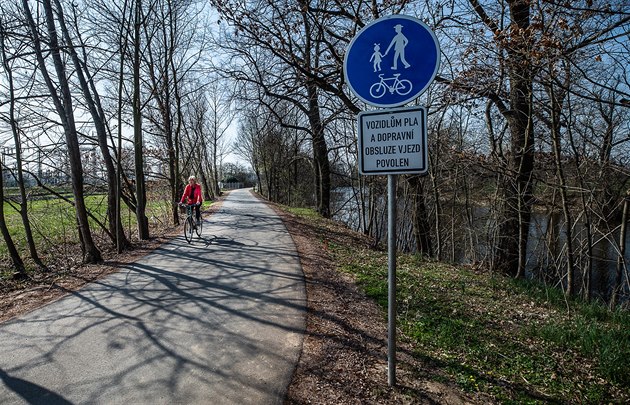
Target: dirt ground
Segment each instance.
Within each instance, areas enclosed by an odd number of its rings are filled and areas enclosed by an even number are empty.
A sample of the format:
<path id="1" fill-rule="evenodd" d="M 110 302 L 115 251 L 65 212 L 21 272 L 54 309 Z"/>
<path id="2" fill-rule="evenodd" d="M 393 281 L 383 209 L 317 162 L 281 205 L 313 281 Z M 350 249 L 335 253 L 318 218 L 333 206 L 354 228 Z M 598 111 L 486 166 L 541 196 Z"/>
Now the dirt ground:
<path id="1" fill-rule="evenodd" d="M 314 228 L 299 218 L 270 205 L 280 215 L 292 236 L 299 254 L 306 281 L 308 313 L 302 353 L 286 396 L 285 404 L 459 404 L 488 403 L 487 399 L 472 398 L 458 388 L 446 379 L 428 366 L 410 356 L 411 349 L 398 341 L 397 362 L 397 384 L 395 388 L 389 387 L 387 380 L 387 326 L 384 315 L 377 305 L 362 294 L 349 276 L 337 271 L 326 250 L 326 244 L 350 240 L 356 243 L 370 243 L 361 235 L 350 231 L 341 226 L 321 228 Z M 174 228 L 164 231 L 163 235 L 138 245 L 134 250 L 105 260 L 103 264 L 81 266 L 40 277 L 22 285 L 3 286 L 0 292 L 0 323 L 51 302 L 88 283 L 116 271 L 123 265 L 137 260 L 181 231 Z M 212 206 L 204 215 L 210 215 L 220 207 L 220 201 Z"/>
<path id="2" fill-rule="evenodd" d="M 447 380 L 438 371 L 417 361 L 411 354 L 412 349 L 401 342 L 397 342 L 396 388 L 389 387 L 387 369 L 388 335 L 386 316 L 376 303 L 363 295 L 349 276 L 336 270 L 325 247 L 329 244 L 347 242 L 369 245 L 370 241 L 365 236 L 351 231 L 342 226 L 330 223 L 324 228 L 314 228 L 301 219 L 278 209 L 272 205 L 287 227 L 296 245 L 300 258 L 306 281 L 308 311 L 306 331 L 301 357 L 285 400 L 285 404 L 462 404 L 489 403 L 488 399 L 469 397 L 453 384 L 438 382 Z"/>

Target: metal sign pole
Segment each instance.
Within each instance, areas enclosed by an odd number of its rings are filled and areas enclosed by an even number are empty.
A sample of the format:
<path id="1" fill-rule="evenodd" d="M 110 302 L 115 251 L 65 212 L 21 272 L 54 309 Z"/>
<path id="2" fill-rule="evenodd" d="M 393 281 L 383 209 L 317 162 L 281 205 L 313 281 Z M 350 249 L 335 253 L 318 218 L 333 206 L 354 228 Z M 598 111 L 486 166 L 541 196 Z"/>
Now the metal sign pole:
<path id="1" fill-rule="evenodd" d="M 396 191 L 396 175 L 389 174 L 388 177 L 388 384 L 392 387 L 396 385 Z"/>
<path id="2" fill-rule="evenodd" d="M 356 34 L 347 47 L 343 65 L 344 78 L 349 88 L 359 99 L 367 104 L 388 110 L 363 112 L 358 115 L 359 174 L 364 175 L 388 175 L 388 376 L 389 386 L 395 386 L 396 352 L 396 198 L 395 191 L 397 174 L 423 174 L 427 172 L 426 111 L 424 107 L 393 109 L 404 105 L 418 98 L 434 80 L 439 69 L 441 52 L 437 38 L 428 26 L 415 17 L 403 15 L 393 15 L 382 17 L 366 25 Z M 380 44 L 396 45 L 396 52 L 382 65 L 383 60 L 387 57 L 388 51 L 381 52 Z M 398 58 L 404 67 L 398 70 Z"/>

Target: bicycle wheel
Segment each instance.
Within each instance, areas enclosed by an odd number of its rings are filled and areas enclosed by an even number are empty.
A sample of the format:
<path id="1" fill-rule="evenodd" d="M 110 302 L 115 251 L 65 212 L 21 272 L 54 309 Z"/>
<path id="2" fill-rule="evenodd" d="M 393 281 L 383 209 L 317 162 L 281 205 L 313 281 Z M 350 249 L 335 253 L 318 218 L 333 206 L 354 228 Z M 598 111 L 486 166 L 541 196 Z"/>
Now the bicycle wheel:
<path id="1" fill-rule="evenodd" d="M 384 83 L 380 82 L 373 84 L 370 88 L 369 92 L 371 96 L 375 98 L 379 98 L 383 96 L 386 93 L 387 87 Z"/>
<path id="2" fill-rule="evenodd" d="M 184 226 L 184 234 L 185 238 L 188 243 L 191 243 L 194 229 L 193 224 L 193 220 L 191 216 L 188 216 L 185 221 Z"/>
<path id="3" fill-rule="evenodd" d="M 198 237 L 201 237 L 202 233 L 203 223 L 203 219 L 200 215 L 200 218 L 198 222 L 195 230 Z"/>
<path id="4" fill-rule="evenodd" d="M 403 96 L 409 94 L 411 91 L 413 86 L 411 82 L 411 81 L 404 79 L 399 81 L 396 85 L 396 93 L 399 95 Z"/>

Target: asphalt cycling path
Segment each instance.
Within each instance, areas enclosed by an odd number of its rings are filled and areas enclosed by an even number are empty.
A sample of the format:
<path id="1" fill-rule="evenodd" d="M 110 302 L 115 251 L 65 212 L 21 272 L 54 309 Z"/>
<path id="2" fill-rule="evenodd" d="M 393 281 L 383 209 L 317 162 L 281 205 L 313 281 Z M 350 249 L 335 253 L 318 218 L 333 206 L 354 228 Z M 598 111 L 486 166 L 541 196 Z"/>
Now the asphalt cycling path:
<path id="1" fill-rule="evenodd" d="M 0 325 L 0 404 L 281 404 L 300 354 L 305 322 L 305 290 L 303 276 L 294 243 L 278 216 L 247 190 L 236 190 L 229 194 L 219 210 L 205 220 L 202 237 L 189 244 L 180 236 L 131 265 L 47 306 Z"/>

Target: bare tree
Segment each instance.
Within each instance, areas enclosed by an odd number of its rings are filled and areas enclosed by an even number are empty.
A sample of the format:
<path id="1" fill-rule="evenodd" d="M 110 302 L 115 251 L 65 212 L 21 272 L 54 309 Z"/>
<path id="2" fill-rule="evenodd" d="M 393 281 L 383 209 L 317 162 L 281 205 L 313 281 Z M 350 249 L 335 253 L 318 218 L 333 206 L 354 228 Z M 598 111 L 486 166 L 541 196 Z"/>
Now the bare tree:
<path id="1" fill-rule="evenodd" d="M 252 68 L 255 74 L 246 78 L 244 74 L 239 77 L 250 82 L 256 81 L 266 95 L 294 103 L 295 107 L 301 110 L 309 123 L 307 130 L 311 137 L 314 167 L 314 185 L 317 198 L 318 211 L 324 216 L 330 216 L 330 165 L 327 144 L 319 99 L 319 86 L 313 78 L 313 72 L 318 70 L 321 62 L 320 57 L 323 45 L 317 38 L 323 34 L 322 27 L 312 23 L 307 4 L 299 2 L 270 2 L 258 5 L 256 9 L 242 9 L 220 2 L 212 2 L 223 17 L 235 27 L 238 35 L 230 35 L 228 48 L 236 55 L 251 62 L 260 63 Z M 270 71 L 263 67 L 262 60 L 254 54 L 258 50 L 281 64 L 270 77 Z M 285 27 L 294 27 L 292 31 L 287 32 Z M 295 34 L 293 30 L 300 30 L 299 34 Z"/>
<path id="2" fill-rule="evenodd" d="M 212 184 L 215 177 L 211 157 L 212 153 L 210 145 L 212 140 L 208 114 L 208 103 L 206 97 L 206 93 L 201 86 L 197 91 L 191 94 L 190 101 L 184 108 L 184 123 L 179 148 L 180 152 L 179 156 L 186 156 L 179 167 L 183 178 L 193 173 L 198 173 L 204 194 L 204 199 L 208 200 L 217 196 L 216 191 L 216 186 Z"/>
<path id="3" fill-rule="evenodd" d="M 233 114 L 229 100 L 229 94 L 225 91 L 221 91 L 221 82 L 215 81 L 208 87 L 208 133 L 207 135 L 209 144 L 208 146 L 210 151 L 209 162 L 212 169 L 212 185 L 215 195 L 220 195 L 219 180 L 220 182 L 220 163 L 225 152 L 225 135 L 233 118 Z"/>
<path id="4" fill-rule="evenodd" d="M 72 96 L 69 85 L 64 62 L 61 56 L 61 49 L 58 39 L 53 10 L 50 0 L 43 0 L 44 17 L 46 21 L 48 40 L 58 82 L 57 85 L 53 82 L 48 70 L 44 55 L 40 33 L 33 17 L 27 0 L 22 1 L 24 14 L 29 26 L 34 48 L 40 71 L 49 90 L 52 99 L 63 126 L 70 165 L 75 208 L 84 262 L 89 263 L 94 263 L 102 260 L 101 255 L 92 238 L 84 199 L 82 163 L 73 109 Z M 57 87 L 62 94 L 57 94 Z"/>
<path id="5" fill-rule="evenodd" d="M 82 41 L 76 22 L 77 21 L 76 8 L 73 9 L 77 38 L 83 50 L 83 59 L 80 59 L 67 25 L 63 9 L 59 0 L 55 0 L 57 11 L 57 17 L 61 31 L 65 40 L 67 52 L 70 54 L 85 102 L 91 115 L 96 132 L 99 147 L 106 170 L 108 188 L 107 199 L 108 205 L 109 231 L 113 241 L 119 248 L 123 249 L 129 246 L 129 242 L 126 237 L 119 216 L 115 209 L 117 197 L 116 187 L 117 181 L 117 172 L 111 155 L 108 141 L 107 118 L 104 113 L 94 79 L 90 72 L 86 62 L 87 56 L 85 49 L 86 45 Z"/>
<path id="6" fill-rule="evenodd" d="M 16 167 L 17 179 L 20 195 L 20 213 L 28 247 L 32 260 L 41 268 L 46 268 L 38 255 L 28 214 L 28 201 L 24 182 L 23 167 L 20 137 L 20 131 L 16 116 L 16 106 L 13 70 L 10 58 L 7 53 L 7 46 L 6 42 L 7 32 L 3 19 L 9 14 L 3 12 L 4 16 L 0 16 L 0 47 L 3 66 L 5 72 L 7 76 L 9 105 L 9 115 L 8 119 L 13 137 L 15 148 Z M 19 267 L 19 257 L 15 258 L 15 248 L 7 233 L 5 240 L 9 248 L 15 268 Z M 0 198 L 0 203 L 4 200 Z M 2 225 L 6 228 L 6 224 Z"/>
<path id="7" fill-rule="evenodd" d="M 144 143 L 144 139 L 142 131 L 142 115 L 141 96 L 140 79 L 141 57 L 141 32 L 145 16 L 143 15 L 142 0 L 135 0 L 133 11 L 134 19 L 134 27 L 132 40 L 133 48 L 133 118 L 134 138 L 135 187 L 136 203 L 136 214 L 138 230 L 138 236 L 140 240 L 145 240 L 149 239 L 149 228 L 148 219 L 146 215 L 146 182 L 144 168 L 144 159 L 143 155 Z"/>
<path id="8" fill-rule="evenodd" d="M 143 27 L 144 39 L 147 45 L 143 54 L 144 67 L 148 76 L 147 84 L 149 91 L 148 103 L 145 116 L 150 124 L 152 133 L 164 147 L 166 152 L 165 161 L 168 171 L 168 180 L 171 193 L 171 198 L 174 202 L 183 190 L 182 176 L 180 166 L 180 159 L 187 159 L 191 156 L 181 156 L 181 138 L 185 123 L 183 103 L 192 103 L 191 97 L 198 94 L 196 86 L 199 82 L 192 77 L 200 60 L 200 56 L 204 49 L 204 45 L 202 20 L 197 12 L 198 1 L 173 2 L 167 1 L 156 1 L 153 12 L 149 17 Z M 177 207 L 173 205 L 172 213 L 174 222 L 178 221 Z M 195 170 L 201 169 L 199 165 Z"/>

